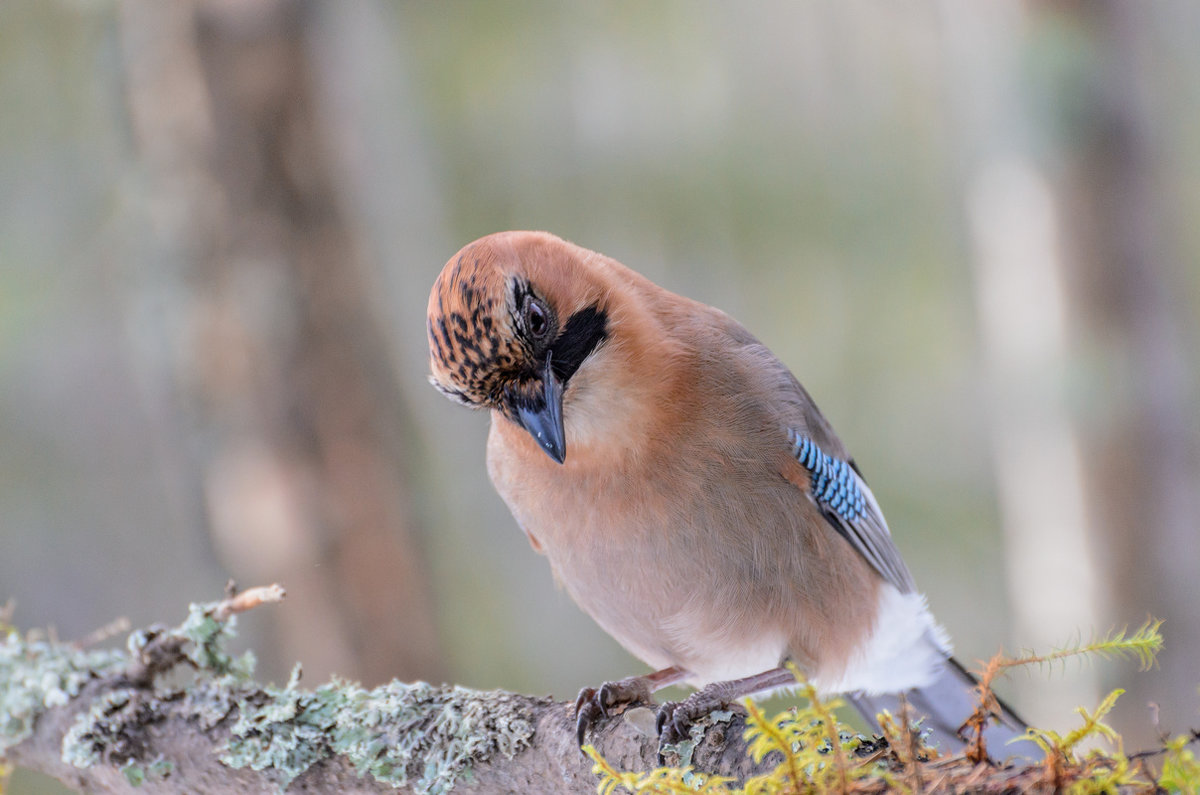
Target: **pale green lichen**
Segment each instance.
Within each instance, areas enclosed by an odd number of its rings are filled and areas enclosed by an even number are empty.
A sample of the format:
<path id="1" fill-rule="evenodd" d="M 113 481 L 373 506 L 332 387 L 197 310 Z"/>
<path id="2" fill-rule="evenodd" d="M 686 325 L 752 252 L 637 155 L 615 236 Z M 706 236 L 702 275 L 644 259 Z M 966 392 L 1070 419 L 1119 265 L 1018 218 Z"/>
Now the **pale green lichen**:
<path id="1" fill-rule="evenodd" d="M 360 775 L 369 774 L 380 781 L 398 786 L 408 784 L 420 793 L 445 793 L 478 762 L 501 752 L 510 758 L 529 744 L 534 732 L 531 714 L 509 693 L 470 691 L 462 688 L 393 682 L 371 690 L 349 683 L 335 681 L 312 692 L 289 689 L 268 691 L 272 699 L 258 708 L 243 710 L 222 759 L 228 764 L 267 772 L 283 788 L 314 763 L 335 754 L 345 755 Z"/>
<path id="2" fill-rule="evenodd" d="M 170 776 L 174 771 L 174 764 L 168 760 L 158 759 L 148 765 L 143 766 L 131 761 L 122 766 L 121 771 L 132 786 L 138 787 L 149 781 L 160 781 Z"/>
<path id="3" fill-rule="evenodd" d="M 693 757 L 697 745 L 704 740 L 705 735 L 709 728 L 717 723 L 731 723 L 734 713 L 729 710 L 717 709 L 692 721 L 689 727 L 689 737 L 674 743 L 663 743 L 659 753 L 665 758 L 677 757 L 678 761 L 673 761 L 673 766 L 683 768 L 690 767 L 693 763 Z"/>
<path id="4" fill-rule="evenodd" d="M 62 760 L 83 769 L 99 762 L 122 764 L 127 776 L 145 779 L 145 770 L 135 764 L 142 752 L 141 741 L 146 722 L 162 712 L 162 697 L 177 701 L 180 695 L 204 728 L 213 728 L 237 706 L 238 686 L 249 682 L 255 662 L 251 652 L 236 658 L 227 653 L 225 645 L 236 633 L 236 615 L 220 621 L 213 617 L 219 603 L 190 604 L 188 617 L 181 626 L 169 629 L 158 627 L 131 632 L 127 641 L 128 657 L 117 657 L 128 671 L 132 661 L 144 661 L 159 654 L 166 654 L 165 667 L 170 668 L 176 661 L 171 652 L 154 651 L 179 643 L 174 655 L 181 653 L 195 665 L 196 677 L 186 694 L 146 689 L 123 688 L 101 695 L 87 711 L 80 714 L 63 738 Z"/>
<path id="5" fill-rule="evenodd" d="M 195 721 L 202 730 L 207 731 L 214 729 L 236 709 L 247 702 L 254 695 L 260 692 L 254 683 L 239 683 L 223 677 L 212 679 L 198 679 L 186 692 L 186 713 L 190 720 Z"/>
<path id="6" fill-rule="evenodd" d="M 219 602 L 189 604 L 189 615 L 179 627 L 168 629 L 159 626 L 132 631 L 126 643 L 131 658 L 140 660 L 151 644 L 173 639 L 180 641 L 182 652 L 198 671 L 217 676 L 231 676 L 238 680 L 249 681 L 253 674 L 256 662 L 253 653 L 248 651 L 239 657 L 233 657 L 226 650 L 227 643 L 236 636 L 237 615 L 231 615 L 220 621 L 214 616 L 220 604 Z"/>
<path id="7" fill-rule="evenodd" d="M 218 603 L 193 604 L 189 605 L 189 616 L 175 632 L 190 642 L 185 648 L 186 655 L 200 670 L 221 676 L 228 675 L 240 680 L 248 680 L 252 677 L 256 662 L 253 652 L 248 651 L 239 657 L 233 657 L 225 649 L 225 644 L 236 635 L 236 615 L 232 615 L 220 622 L 213 616 Z"/>
<path id="8" fill-rule="evenodd" d="M 105 693 L 76 718 L 63 740 L 63 760 L 82 768 L 102 762 L 118 765 L 131 785 L 166 776 L 174 769 L 167 759 L 146 764 L 146 727 L 171 710 L 209 731 L 237 714 L 219 758 L 231 767 L 249 767 L 265 774 L 282 789 L 314 764 L 341 754 L 359 773 L 393 785 L 408 784 L 421 793 L 446 793 L 479 762 L 499 753 L 511 757 L 529 745 L 534 732 L 533 717 L 522 701 L 510 694 L 394 682 L 369 691 L 354 683 L 335 681 L 311 691 L 300 690 L 298 667 L 285 688 L 263 688 L 252 682 L 254 655 L 231 656 L 224 648 L 234 633 L 234 619 L 216 620 L 216 603 L 191 605 L 188 618 L 180 627 L 139 630 L 128 636 L 127 651 L 79 651 L 62 644 L 28 642 L 12 632 L 0 650 L 0 751 L 28 736 L 37 717 L 48 708 L 65 704 L 91 679 L 109 676 L 117 688 Z M 186 688 L 136 685 L 142 675 L 151 680 L 172 667 L 181 655 L 193 664 L 195 676 Z"/>
<path id="9" fill-rule="evenodd" d="M 38 717 L 48 709 L 64 705 L 91 679 L 119 669 L 128 663 L 122 652 L 111 650 L 82 651 L 65 644 L 27 638 L 15 632 L 9 632 L 0 642 L 0 756 L 8 748 L 29 738 Z"/>
<path id="10" fill-rule="evenodd" d="M 171 775 L 172 762 L 160 758 L 145 765 L 144 730 L 170 707 L 208 731 L 238 714 L 220 758 L 225 764 L 261 771 L 282 789 L 317 762 L 342 754 L 358 773 L 395 785 L 409 784 L 420 793 L 446 793 L 478 763 L 500 753 L 510 757 L 528 746 L 534 734 L 533 717 L 521 700 L 507 693 L 482 693 L 462 688 L 395 682 L 369 690 L 350 682 L 335 681 L 309 692 L 299 688 L 299 667 L 284 688 L 261 688 L 253 683 L 254 654 L 231 657 L 225 646 L 234 633 L 234 616 L 218 622 L 214 603 L 193 605 L 181 627 L 138 630 L 127 639 L 127 651 L 81 651 L 64 644 L 27 640 L 12 632 L 0 645 L 0 752 L 29 736 L 38 716 L 51 707 L 65 705 L 90 679 L 129 672 L 141 665 L 152 677 L 173 666 L 172 654 L 182 653 L 194 666 L 194 679 L 186 689 L 132 687 L 124 677 L 111 681 L 127 685 L 103 694 L 78 717 L 62 741 L 62 759 L 73 765 L 117 764 L 132 785 Z"/>
<path id="11" fill-rule="evenodd" d="M 97 699 L 86 712 L 80 714 L 64 736 L 62 747 L 62 759 L 76 767 L 85 768 L 103 761 L 119 740 L 135 717 L 138 694 L 131 689 L 119 689 L 104 694 Z"/>
<path id="12" fill-rule="evenodd" d="M 235 680 L 229 675 L 211 678 L 201 674 L 186 690 L 170 689 L 120 688 L 100 695 L 86 711 L 80 713 L 64 736 L 61 755 L 65 762 L 84 769 L 98 763 L 119 765 L 127 777 L 151 780 L 168 776 L 174 767 L 169 761 L 160 759 L 145 766 L 141 765 L 147 754 L 147 728 L 171 712 L 181 715 L 204 731 L 211 730 L 231 715 L 239 706 L 263 695 L 256 686 Z"/>

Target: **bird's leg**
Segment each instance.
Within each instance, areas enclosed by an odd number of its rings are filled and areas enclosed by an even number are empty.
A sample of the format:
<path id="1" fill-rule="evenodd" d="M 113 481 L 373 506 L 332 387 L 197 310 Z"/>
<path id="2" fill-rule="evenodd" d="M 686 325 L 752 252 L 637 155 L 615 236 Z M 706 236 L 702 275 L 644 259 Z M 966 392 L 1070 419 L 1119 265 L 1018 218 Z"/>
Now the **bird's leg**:
<path id="1" fill-rule="evenodd" d="M 796 684 L 795 676 L 789 668 L 779 667 L 746 678 L 712 683 L 697 691 L 681 702 L 665 702 L 658 710 L 656 724 L 661 743 L 676 743 L 688 736 L 688 729 L 693 721 L 717 708 L 730 705 L 732 700 L 766 690 Z"/>
<path id="2" fill-rule="evenodd" d="M 674 666 L 645 675 L 629 677 L 624 679 L 605 683 L 599 688 L 586 687 L 581 690 L 576 700 L 576 733 L 578 744 L 582 747 L 585 735 L 601 718 L 611 717 L 613 708 L 640 704 L 651 703 L 650 694 L 664 687 L 680 682 L 690 674 L 685 669 Z"/>

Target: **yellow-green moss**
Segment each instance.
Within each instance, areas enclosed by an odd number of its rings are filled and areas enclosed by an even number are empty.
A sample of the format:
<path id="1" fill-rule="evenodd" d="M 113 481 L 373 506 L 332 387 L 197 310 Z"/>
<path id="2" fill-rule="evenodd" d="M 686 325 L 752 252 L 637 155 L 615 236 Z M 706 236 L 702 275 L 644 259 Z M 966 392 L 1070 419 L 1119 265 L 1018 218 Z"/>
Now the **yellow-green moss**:
<path id="1" fill-rule="evenodd" d="M 1115 689 L 1092 711 L 1079 708 L 1080 726 L 1065 734 L 1030 728 L 1028 735 L 1045 753 L 1044 761 L 1019 767 L 1002 767 L 971 760 L 967 755 L 938 759 L 937 751 L 925 745 L 917 727 L 910 727 L 886 713 L 880 716 L 884 737 L 878 751 L 862 755 L 861 739 L 835 720 L 839 699 L 824 700 L 796 673 L 807 704 L 769 718 L 751 702 L 747 702 L 746 750 L 756 764 L 777 760 L 769 772 L 750 778 L 744 784 L 693 770 L 685 757 L 679 765 L 645 772 L 617 770 L 591 747 L 585 749 L 594 762 L 600 795 L 614 795 L 618 792 L 732 795 L 915 792 L 935 788 L 941 791 L 1060 791 L 1072 794 L 1146 792 L 1200 792 L 1200 765 L 1189 746 L 1200 739 L 1196 732 L 1164 741 L 1161 771 L 1157 776 L 1144 757 L 1127 755 L 1120 737 L 1104 720 L 1123 691 Z M 1048 665 L 1074 655 L 1129 656 L 1148 668 L 1162 644 L 1158 622 L 1149 622 L 1133 633 L 1112 633 L 1088 644 L 1040 655 L 1027 654 L 1017 658 L 997 657 L 985 668 L 985 684 L 1000 671 L 1031 664 Z M 1101 741 L 1110 749 L 1078 752 L 1084 742 Z"/>

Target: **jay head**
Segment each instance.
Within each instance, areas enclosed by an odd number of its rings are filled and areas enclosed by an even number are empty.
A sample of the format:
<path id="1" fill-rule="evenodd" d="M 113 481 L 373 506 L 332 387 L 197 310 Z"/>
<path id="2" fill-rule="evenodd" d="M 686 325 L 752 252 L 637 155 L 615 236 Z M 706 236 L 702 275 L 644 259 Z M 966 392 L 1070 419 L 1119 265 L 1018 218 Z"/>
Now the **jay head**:
<path id="1" fill-rule="evenodd" d="M 604 307 L 607 289 L 582 263 L 590 253 L 552 237 L 530 233 L 509 233 L 491 236 L 468 246 L 447 265 L 435 283 L 429 302 L 428 325 L 433 385 L 452 399 L 470 407 L 493 409 L 526 430 L 551 459 L 563 464 L 566 454 L 566 432 L 563 413 L 564 394 L 583 364 L 591 358 L 608 337 L 608 314 Z"/>
<path id="2" fill-rule="evenodd" d="M 790 371 L 744 327 L 717 309 L 671 293 L 615 261 L 543 232 L 496 233 L 469 244 L 450 259 L 434 284 L 427 309 L 433 385 L 456 402 L 493 413 L 487 449 L 488 474 L 536 551 L 545 554 L 557 580 L 585 612 L 655 672 L 583 689 L 576 704 L 579 741 L 617 705 L 648 701 L 653 690 L 682 681 L 701 689 L 679 704 L 664 704 L 657 715 L 664 741 L 686 736 L 688 722 L 730 699 L 795 684 L 787 662 L 797 663 L 821 692 L 843 694 L 871 721 L 882 708 L 898 713 L 900 694 L 927 717 L 936 742 L 959 746 L 958 729 L 974 709 L 972 677 L 951 657 L 948 639 L 931 615 L 893 541 L 882 512 L 847 449 Z M 1006 708 L 986 736 L 993 749 L 1022 733 L 1024 724 Z"/>

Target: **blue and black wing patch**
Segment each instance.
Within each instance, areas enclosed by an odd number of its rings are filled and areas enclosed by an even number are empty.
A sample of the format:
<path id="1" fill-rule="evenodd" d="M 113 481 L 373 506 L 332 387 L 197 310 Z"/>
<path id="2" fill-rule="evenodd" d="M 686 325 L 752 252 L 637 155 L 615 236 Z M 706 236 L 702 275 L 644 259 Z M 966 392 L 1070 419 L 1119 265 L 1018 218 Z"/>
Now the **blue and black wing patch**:
<path id="1" fill-rule="evenodd" d="M 810 474 L 812 498 L 825 510 L 834 512 L 843 522 L 854 522 L 865 514 L 866 502 L 853 469 L 844 461 L 827 455 L 808 437 L 789 431 L 793 447 L 793 454 Z"/>
<path id="2" fill-rule="evenodd" d="M 913 580 L 892 540 L 884 518 L 870 490 L 852 465 L 823 451 L 811 438 L 788 428 L 788 437 L 794 457 L 809 474 L 811 498 L 834 528 L 854 546 L 880 575 L 904 594 L 915 590 Z"/>

